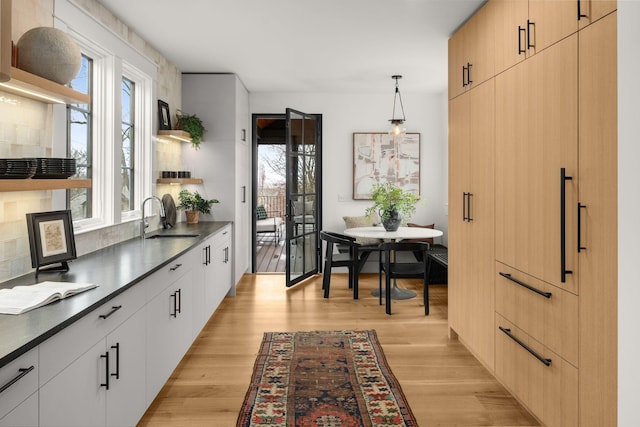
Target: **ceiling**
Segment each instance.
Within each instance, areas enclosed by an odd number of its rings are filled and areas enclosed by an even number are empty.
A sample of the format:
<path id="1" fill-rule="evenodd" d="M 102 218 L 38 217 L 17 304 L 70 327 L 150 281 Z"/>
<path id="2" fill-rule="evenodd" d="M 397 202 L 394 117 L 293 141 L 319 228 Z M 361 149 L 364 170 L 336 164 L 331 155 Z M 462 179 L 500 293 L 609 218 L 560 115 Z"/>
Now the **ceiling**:
<path id="1" fill-rule="evenodd" d="M 98 0 L 107 8 L 184 72 L 216 72 L 237 74 L 250 92 L 348 92 L 359 93 L 392 92 L 394 83 L 390 76 L 396 74 L 404 75 L 399 83 L 401 91 L 424 92 L 442 92 L 447 87 L 447 38 L 486 0 L 180 0 Z"/>

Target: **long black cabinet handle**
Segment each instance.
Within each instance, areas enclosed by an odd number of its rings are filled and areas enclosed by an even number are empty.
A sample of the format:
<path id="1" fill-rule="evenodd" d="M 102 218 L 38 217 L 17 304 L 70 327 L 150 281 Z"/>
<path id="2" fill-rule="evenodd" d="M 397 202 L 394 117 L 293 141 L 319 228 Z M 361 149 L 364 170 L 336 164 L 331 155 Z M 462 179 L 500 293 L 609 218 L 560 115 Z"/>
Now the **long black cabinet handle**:
<path id="1" fill-rule="evenodd" d="M 181 289 L 179 289 L 176 291 L 178 304 L 177 307 L 177 313 L 181 313 Z"/>
<path id="2" fill-rule="evenodd" d="M 106 319 L 112 315 L 117 311 L 122 308 L 122 305 L 117 305 L 119 306 L 112 306 L 111 310 L 106 314 L 102 315 L 99 315 L 99 318 L 102 319 Z"/>
<path id="3" fill-rule="evenodd" d="M 533 45 L 531 42 L 532 37 L 531 36 L 532 31 L 532 27 L 535 28 L 535 23 L 530 21 L 531 20 L 527 20 L 527 49 L 534 48 L 535 48 L 535 42 Z"/>
<path id="4" fill-rule="evenodd" d="M 467 71 L 467 67 L 463 66 L 462 69 L 462 86 L 465 87 L 468 85 L 465 75 L 465 71 Z"/>
<path id="5" fill-rule="evenodd" d="M 472 213 L 472 201 L 473 193 L 469 192 L 467 195 L 467 199 L 468 199 L 467 203 L 467 207 L 468 211 L 467 214 L 467 218 L 468 222 L 471 222 L 473 220 Z"/>
<path id="6" fill-rule="evenodd" d="M 10 380 L 1 387 L 0 388 L 0 394 L 5 391 L 14 384 L 29 373 L 30 372 L 34 370 L 34 366 L 33 365 L 28 368 L 22 368 L 18 369 L 18 374 L 14 378 Z"/>
<path id="7" fill-rule="evenodd" d="M 116 357 L 115 361 L 116 363 L 116 372 L 114 373 L 109 374 L 117 379 L 119 379 L 119 362 L 120 358 L 119 351 L 119 343 L 114 344 L 116 345 L 111 346 L 111 349 L 115 349 L 116 351 Z"/>
<path id="8" fill-rule="evenodd" d="M 242 196 L 241 203 L 246 203 L 246 186 L 242 186 Z"/>
<path id="9" fill-rule="evenodd" d="M 108 350 L 105 354 L 101 355 L 100 354 L 100 358 L 104 358 L 106 359 L 105 366 L 105 382 L 100 384 L 100 387 L 105 387 L 107 391 L 108 389 L 109 391 L 110 381 L 109 354 Z"/>
<path id="10" fill-rule="evenodd" d="M 467 221 L 467 215 L 466 217 L 467 208 L 466 210 L 467 197 L 467 193 L 465 192 L 463 192 L 463 221 Z"/>
<path id="11" fill-rule="evenodd" d="M 566 200 L 566 193 L 565 184 L 567 180 L 572 180 L 572 176 L 566 176 L 566 168 L 561 168 L 560 171 L 560 247 L 561 269 L 561 282 L 566 283 L 566 275 L 574 273 L 570 270 L 567 270 L 566 265 L 566 208 L 565 204 Z"/>
<path id="12" fill-rule="evenodd" d="M 578 233 L 577 242 L 577 252 L 579 253 L 583 250 L 584 250 L 588 249 L 586 247 L 582 246 L 581 239 L 581 233 L 582 235 L 581 226 L 581 209 L 586 209 L 587 206 L 580 203 L 578 203 L 577 208 L 577 235 Z"/>
<path id="13" fill-rule="evenodd" d="M 525 32 L 526 34 L 526 29 L 521 27 L 522 26 L 518 26 L 518 53 L 519 55 L 524 53 L 527 51 L 526 50 L 522 48 L 522 33 Z"/>
<path id="14" fill-rule="evenodd" d="M 540 355 L 532 349 L 526 344 L 512 334 L 510 329 L 499 326 L 499 329 L 513 340 L 518 344 L 525 349 L 537 359 L 546 366 L 550 366 L 552 362 L 552 359 L 545 358 Z"/>
<path id="15" fill-rule="evenodd" d="M 173 298 L 173 313 L 170 313 L 170 316 L 175 318 L 176 317 L 177 317 L 178 310 L 177 305 L 178 296 L 177 291 L 170 295 L 170 298 Z"/>
<path id="16" fill-rule="evenodd" d="M 581 19 L 582 18 L 586 18 L 587 16 L 587 15 L 582 13 L 581 8 L 581 0 L 577 0 L 577 18 L 579 22 Z"/>
<path id="17" fill-rule="evenodd" d="M 473 81 L 471 78 L 471 70 L 472 64 L 468 62 L 467 65 L 467 85 L 468 85 L 474 82 Z"/>
<path id="18" fill-rule="evenodd" d="M 511 274 L 507 273 L 499 272 L 499 275 L 517 284 L 546 298 L 551 298 L 552 294 L 553 293 L 549 292 L 542 291 L 538 289 L 519 280 L 512 277 Z"/>

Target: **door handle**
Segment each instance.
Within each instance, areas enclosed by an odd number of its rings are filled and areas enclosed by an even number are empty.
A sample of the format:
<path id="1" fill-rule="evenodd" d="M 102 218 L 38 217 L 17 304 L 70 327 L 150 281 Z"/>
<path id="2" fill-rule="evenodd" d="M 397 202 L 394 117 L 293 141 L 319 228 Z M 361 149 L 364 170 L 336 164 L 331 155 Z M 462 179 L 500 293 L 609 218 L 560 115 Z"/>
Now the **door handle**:
<path id="1" fill-rule="evenodd" d="M 522 33 L 527 31 L 526 30 L 520 26 L 518 26 L 518 54 L 521 55 L 519 54 L 525 53 L 526 50 L 522 48 Z"/>
<path id="2" fill-rule="evenodd" d="M 561 271 L 561 282 L 566 283 L 566 275 L 574 273 L 570 270 L 567 270 L 566 265 L 566 209 L 565 205 L 566 199 L 566 181 L 572 180 L 572 176 L 566 176 L 566 168 L 561 168 L 560 171 L 560 249 Z"/>
<path id="3" fill-rule="evenodd" d="M 531 36 L 532 28 L 536 29 L 535 28 L 535 23 L 530 21 L 531 20 L 527 20 L 527 49 L 534 48 L 535 48 L 535 42 L 533 45 L 531 42 L 532 37 Z"/>
<path id="4" fill-rule="evenodd" d="M 587 206 L 580 203 L 578 203 L 577 210 L 577 235 L 578 233 L 577 240 L 577 252 L 579 253 L 583 250 L 584 250 L 588 249 L 586 247 L 582 246 L 581 241 L 581 233 L 582 235 L 581 226 L 581 210 L 587 208 Z"/>

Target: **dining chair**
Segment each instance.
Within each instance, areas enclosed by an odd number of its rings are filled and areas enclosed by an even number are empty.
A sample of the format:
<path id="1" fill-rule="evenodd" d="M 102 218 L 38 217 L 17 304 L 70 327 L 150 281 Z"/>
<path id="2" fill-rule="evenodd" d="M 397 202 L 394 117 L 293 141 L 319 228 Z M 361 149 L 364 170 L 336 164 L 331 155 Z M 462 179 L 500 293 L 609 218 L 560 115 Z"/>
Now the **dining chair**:
<path id="1" fill-rule="evenodd" d="M 385 287 L 386 313 L 391 315 L 391 299 L 389 296 L 392 290 L 391 283 L 391 279 L 414 278 L 423 278 L 423 298 L 425 310 L 425 315 L 429 314 L 428 268 L 428 256 L 429 244 L 422 242 L 410 242 L 403 241 L 384 243 L 380 245 L 380 251 L 381 255 L 379 273 L 379 291 L 380 293 L 379 302 L 382 306 L 382 275 L 385 274 Z M 421 253 L 421 260 L 412 262 L 398 261 L 397 255 L 402 252 Z"/>
<path id="2" fill-rule="evenodd" d="M 331 272 L 333 267 L 347 267 L 349 276 L 349 288 L 353 289 L 354 299 L 358 299 L 358 276 L 363 266 L 372 251 L 368 248 L 360 252 L 361 246 L 354 238 L 338 233 L 326 231 L 320 231 L 320 238 L 326 242 L 325 266 L 323 272 L 323 281 L 322 288 L 324 291 L 324 298 L 328 298 L 330 290 L 330 280 Z M 343 248 L 348 248 L 348 251 L 334 253 L 334 246 L 340 245 Z"/>

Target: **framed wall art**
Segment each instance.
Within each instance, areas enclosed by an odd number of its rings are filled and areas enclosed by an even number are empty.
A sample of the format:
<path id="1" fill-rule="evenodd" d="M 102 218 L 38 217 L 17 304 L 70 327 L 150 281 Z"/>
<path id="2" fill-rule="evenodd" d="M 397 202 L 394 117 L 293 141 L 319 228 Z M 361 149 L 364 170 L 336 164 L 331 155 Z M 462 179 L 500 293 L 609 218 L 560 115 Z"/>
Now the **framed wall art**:
<path id="1" fill-rule="evenodd" d="M 407 133 L 401 138 L 395 138 L 387 132 L 372 133 L 362 132 L 355 132 L 353 136 L 353 200 L 370 200 L 372 185 L 379 183 L 391 182 L 404 190 L 411 192 L 417 196 L 420 196 L 420 133 Z"/>
<path id="2" fill-rule="evenodd" d="M 158 100 L 158 110 L 159 126 L 159 130 L 171 130 L 171 122 L 169 106 L 167 103 L 161 100 Z"/>
<path id="3" fill-rule="evenodd" d="M 26 214 L 29 241 L 30 245 L 32 267 L 36 267 L 36 278 L 41 271 L 68 271 L 69 269 L 67 262 L 77 258 L 74 235 L 73 233 L 71 211 L 69 210 L 35 213 L 30 213 Z M 60 266 L 52 266 L 42 270 L 41 267 L 60 263 Z"/>

